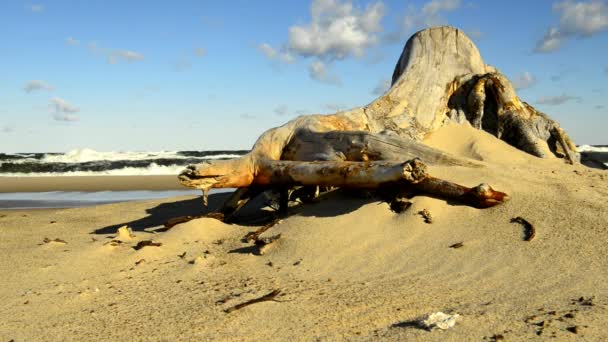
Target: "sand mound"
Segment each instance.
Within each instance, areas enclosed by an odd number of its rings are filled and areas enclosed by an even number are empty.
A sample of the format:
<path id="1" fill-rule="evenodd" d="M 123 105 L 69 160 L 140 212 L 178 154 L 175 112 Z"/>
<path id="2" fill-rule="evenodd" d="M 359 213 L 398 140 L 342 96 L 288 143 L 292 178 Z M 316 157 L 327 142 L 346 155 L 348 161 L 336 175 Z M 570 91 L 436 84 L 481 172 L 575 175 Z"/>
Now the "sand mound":
<path id="1" fill-rule="evenodd" d="M 427 145 L 458 155 L 478 160 L 499 164 L 518 164 L 527 163 L 532 161 L 537 162 L 539 159 L 516 148 L 482 130 L 477 130 L 467 123 L 459 124 L 454 123 L 445 126 L 435 132 L 430 134 L 424 141 Z"/>

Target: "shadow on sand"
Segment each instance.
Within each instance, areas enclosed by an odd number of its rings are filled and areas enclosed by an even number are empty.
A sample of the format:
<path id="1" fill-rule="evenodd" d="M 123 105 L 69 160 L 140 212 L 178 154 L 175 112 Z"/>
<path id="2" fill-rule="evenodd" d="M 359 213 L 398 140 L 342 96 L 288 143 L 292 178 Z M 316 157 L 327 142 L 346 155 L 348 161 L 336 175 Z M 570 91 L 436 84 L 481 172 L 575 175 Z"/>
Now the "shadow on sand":
<path id="1" fill-rule="evenodd" d="M 147 216 L 134 220 L 95 229 L 91 234 L 113 234 L 120 226 L 127 225 L 134 231 L 152 230 L 156 232 L 165 231 L 164 224 L 170 219 L 182 216 L 201 216 L 218 210 L 232 193 L 219 193 L 210 195 L 207 208 L 203 205 L 200 197 L 171 202 L 163 203 L 146 210 Z M 299 215 L 309 217 L 334 217 L 352 212 L 364 205 L 378 200 L 371 197 L 361 196 L 352 196 L 352 193 L 346 193 L 342 191 L 334 191 L 322 195 L 316 203 L 309 204 L 291 203 L 287 216 Z M 278 212 L 268 207 L 264 196 L 258 196 L 234 216 L 229 222 L 247 226 L 258 226 L 263 225 L 279 217 Z"/>

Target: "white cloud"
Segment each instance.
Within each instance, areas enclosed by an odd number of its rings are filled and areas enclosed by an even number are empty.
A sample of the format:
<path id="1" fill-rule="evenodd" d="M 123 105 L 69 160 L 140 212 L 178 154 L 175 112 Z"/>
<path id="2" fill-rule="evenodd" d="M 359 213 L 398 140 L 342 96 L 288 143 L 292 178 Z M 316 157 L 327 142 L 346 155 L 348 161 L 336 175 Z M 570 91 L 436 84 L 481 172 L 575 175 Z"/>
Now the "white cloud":
<path id="1" fill-rule="evenodd" d="M 0 128 L 0 133 L 10 133 L 14 131 L 14 127 L 9 125 L 5 125 Z"/>
<path id="2" fill-rule="evenodd" d="M 317 81 L 324 83 L 336 85 L 340 85 L 341 81 L 337 75 L 330 74 L 327 69 L 324 63 L 318 60 L 310 64 L 309 69 L 309 74 L 311 78 Z"/>
<path id="3" fill-rule="evenodd" d="M 537 79 L 529 72 L 528 73 L 527 71 L 520 74 L 514 79 L 512 83 L 516 90 L 520 90 L 532 87 L 534 85 L 537 83 Z"/>
<path id="4" fill-rule="evenodd" d="M 427 2 L 419 9 L 412 5 L 408 6 L 406 13 L 401 22 L 401 26 L 399 31 L 390 33 L 385 38 L 386 42 L 393 43 L 402 42 L 408 33 L 415 29 L 419 29 L 446 24 L 447 20 L 443 17 L 444 13 L 452 12 L 461 6 L 461 0 L 432 0 Z"/>
<path id="5" fill-rule="evenodd" d="M 289 28 L 287 50 L 304 57 L 316 57 L 329 60 L 342 59 L 352 55 L 359 57 L 363 55 L 366 49 L 378 43 L 377 33 L 382 31 L 381 20 L 384 15 L 384 6 L 382 2 L 372 3 L 363 10 L 355 8 L 350 1 L 332 0 L 314 0 L 311 5 L 311 23 L 303 25 L 294 25 Z"/>
<path id="6" fill-rule="evenodd" d="M 195 55 L 201 57 L 205 56 L 207 53 L 207 52 L 204 48 L 200 47 L 199 47 L 194 50 Z"/>
<path id="7" fill-rule="evenodd" d="M 557 27 L 551 27 L 542 39 L 538 41 L 535 50 L 537 52 L 552 52 L 559 49 L 563 41 L 575 37 L 581 38 L 591 36 L 596 33 L 608 30 L 608 6 L 604 1 L 596 0 L 585 2 L 576 2 L 571 0 L 567 0 L 553 4 L 553 11 L 559 13 L 560 17 L 559 23 Z"/>
<path id="8" fill-rule="evenodd" d="M 80 41 L 72 37 L 67 37 L 69 38 L 66 38 L 65 42 L 67 43 L 65 44 L 72 45 L 77 45 L 81 42 Z"/>
<path id="9" fill-rule="evenodd" d="M 63 99 L 56 97 L 50 100 L 50 106 L 54 111 L 53 118 L 58 121 L 67 121 L 71 122 L 79 120 L 78 116 L 73 115 L 81 110 L 74 106 Z"/>
<path id="10" fill-rule="evenodd" d="M 33 12 L 43 12 L 44 10 L 44 6 L 39 4 L 34 4 L 26 6 L 26 8 Z"/>
<path id="11" fill-rule="evenodd" d="M 537 103 L 541 104 L 550 105 L 559 105 L 569 101 L 575 100 L 579 100 L 580 102 L 580 98 L 578 97 L 565 94 L 561 94 L 563 95 L 556 96 L 542 97 L 537 100 Z"/>
<path id="12" fill-rule="evenodd" d="M 335 112 L 341 111 L 346 109 L 346 106 L 342 104 L 333 103 L 329 103 L 324 105 L 323 104 L 323 108 Z"/>
<path id="13" fill-rule="evenodd" d="M 278 51 L 267 43 L 261 43 L 257 48 L 264 56 L 270 60 L 290 64 L 295 62 L 295 58 L 292 54 L 287 51 Z"/>
<path id="14" fill-rule="evenodd" d="M 34 91 L 40 90 L 53 91 L 54 87 L 44 81 L 40 80 L 31 80 L 26 83 L 23 89 L 25 92 L 30 93 Z"/>
<path id="15" fill-rule="evenodd" d="M 240 117 L 241 119 L 250 120 L 256 119 L 256 116 L 254 115 L 249 114 L 245 113 L 241 114 Z"/>
<path id="16" fill-rule="evenodd" d="M 536 52 L 546 53 L 555 51 L 559 49 L 565 37 L 561 34 L 557 28 L 551 27 L 542 39 L 538 41 L 534 51 Z"/>
<path id="17" fill-rule="evenodd" d="M 281 105 L 274 109 L 274 113 L 280 116 L 283 116 L 287 114 L 288 112 L 288 107 L 285 105 Z"/>
<path id="18" fill-rule="evenodd" d="M 109 64 L 117 64 L 120 60 L 128 63 L 140 61 L 144 60 L 144 55 L 138 52 L 133 51 L 129 50 L 120 50 L 104 48 L 100 47 L 96 42 L 91 42 L 87 45 L 90 52 L 96 55 L 104 56 Z"/>
<path id="19" fill-rule="evenodd" d="M 473 40 L 478 41 L 482 39 L 485 33 L 478 29 L 468 29 L 470 30 L 465 30 L 465 33 Z"/>
<path id="20" fill-rule="evenodd" d="M 387 78 L 384 78 L 380 80 L 378 85 L 372 90 L 372 94 L 375 95 L 379 95 L 377 96 L 384 94 L 391 86 L 391 80 Z"/>
<path id="21" fill-rule="evenodd" d="M 112 53 L 112 55 L 127 62 L 131 62 L 140 61 L 144 60 L 144 56 L 140 53 L 132 51 L 126 50 L 117 50 Z"/>

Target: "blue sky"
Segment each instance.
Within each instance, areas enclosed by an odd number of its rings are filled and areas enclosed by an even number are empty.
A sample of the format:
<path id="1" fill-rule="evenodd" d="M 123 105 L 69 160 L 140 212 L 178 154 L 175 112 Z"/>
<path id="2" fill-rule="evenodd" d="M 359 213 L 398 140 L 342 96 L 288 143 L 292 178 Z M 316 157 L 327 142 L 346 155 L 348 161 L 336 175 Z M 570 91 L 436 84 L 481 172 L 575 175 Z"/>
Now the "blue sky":
<path id="1" fill-rule="evenodd" d="M 64 151 L 84 147 L 99 150 L 193 150 L 249 148 L 261 132 L 305 113 L 329 113 L 369 103 L 383 91 L 408 36 L 429 25 L 449 24 L 463 29 L 476 43 L 486 63 L 496 66 L 519 87 L 519 97 L 558 120 L 578 144 L 608 144 L 608 32 L 608 3 L 604 1 L 468 1 L 464 0 L 382 1 L 317 0 L 313 1 L 65 1 L 57 0 L 27 2 L 8 0 L 0 5 L 0 40 L 3 60 L 0 64 L 0 152 L 27 152 Z"/>

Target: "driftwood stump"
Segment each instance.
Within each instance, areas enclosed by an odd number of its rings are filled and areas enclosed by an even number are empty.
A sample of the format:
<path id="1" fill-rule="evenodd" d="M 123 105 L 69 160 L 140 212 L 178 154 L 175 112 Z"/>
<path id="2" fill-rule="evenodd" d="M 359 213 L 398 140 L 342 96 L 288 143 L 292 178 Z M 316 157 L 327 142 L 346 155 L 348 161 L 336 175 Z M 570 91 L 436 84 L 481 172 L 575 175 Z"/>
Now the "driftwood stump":
<path id="1" fill-rule="evenodd" d="M 408 176 L 407 168 L 425 169 L 424 164 L 456 165 L 470 167 L 483 167 L 482 163 L 448 154 L 425 145 L 419 142 L 427 135 L 449 122 L 466 123 L 488 132 L 517 148 L 541 158 L 564 158 L 567 163 L 578 163 L 579 155 L 571 140 L 555 121 L 518 98 L 510 81 L 495 68 L 484 63 L 475 45 L 462 31 L 452 27 L 435 27 L 418 32 L 408 40 L 394 70 L 391 89 L 368 105 L 330 115 L 311 115 L 301 116 L 279 127 L 271 129 L 262 134 L 249 153 L 239 159 L 210 161 L 190 166 L 178 176 L 184 186 L 202 189 L 205 194 L 210 188 L 239 188 L 223 207 L 222 212 L 229 216 L 246 204 L 250 198 L 268 189 L 318 185 L 363 188 L 377 188 L 388 185 L 412 187 L 441 197 L 456 199 L 477 207 L 489 207 L 505 200 L 509 197 L 483 184 L 473 189 L 436 179 L 421 171 L 419 178 Z"/>

